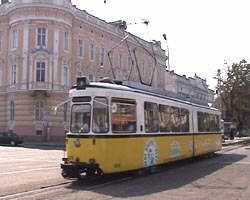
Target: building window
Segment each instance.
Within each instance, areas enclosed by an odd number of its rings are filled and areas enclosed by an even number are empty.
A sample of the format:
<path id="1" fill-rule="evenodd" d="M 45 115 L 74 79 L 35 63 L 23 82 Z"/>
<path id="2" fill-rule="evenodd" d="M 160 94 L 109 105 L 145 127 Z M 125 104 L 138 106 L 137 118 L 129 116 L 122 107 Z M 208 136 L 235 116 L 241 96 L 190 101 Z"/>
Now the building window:
<path id="1" fill-rule="evenodd" d="M 46 28 L 38 28 L 37 31 L 37 46 L 42 47 L 46 47 Z"/>
<path id="2" fill-rule="evenodd" d="M 109 60 L 111 65 L 113 66 L 114 60 L 114 50 L 111 50 L 109 53 Z"/>
<path id="3" fill-rule="evenodd" d="M 35 120 L 38 121 L 43 121 L 44 117 L 44 103 L 41 101 L 37 101 L 35 107 Z"/>
<path id="4" fill-rule="evenodd" d="M 105 51 L 104 47 L 101 47 L 100 52 L 100 62 L 103 66 L 104 62 Z"/>
<path id="5" fill-rule="evenodd" d="M 0 31 L 0 52 L 2 49 L 2 31 Z"/>
<path id="6" fill-rule="evenodd" d="M 68 79 L 69 71 L 68 73 L 69 70 L 67 66 L 63 66 L 63 84 L 64 86 L 68 86 Z"/>
<path id="7" fill-rule="evenodd" d="M 36 82 L 45 82 L 45 62 L 37 62 L 36 65 Z"/>
<path id="8" fill-rule="evenodd" d="M 0 62 L 0 88 L 2 85 L 2 79 L 3 73 L 2 64 Z"/>
<path id="9" fill-rule="evenodd" d="M 118 67 L 121 71 L 122 67 L 122 54 L 119 54 L 118 61 Z"/>
<path id="10" fill-rule="evenodd" d="M 128 72 L 130 72 L 132 64 L 132 60 L 130 56 L 129 55 L 127 62 L 127 66 Z"/>
<path id="11" fill-rule="evenodd" d="M 143 60 L 142 65 L 142 76 L 146 75 L 145 74 L 145 64 Z"/>
<path id="12" fill-rule="evenodd" d="M 13 49 L 17 48 L 17 29 L 13 29 L 11 32 L 11 48 Z"/>
<path id="13" fill-rule="evenodd" d="M 89 74 L 88 78 L 89 76 L 89 81 L 92 82 L 94 81 L 94 77 L 93 74 Z"/>
<path id="14" fill-rule="evenodd" d="M 89 55 L 89 59 L 92 61 L 94 61 L 94 44 L 92 41 L 90 44 Z"/>
<path id="15" fill-rule="evenodd" d="M 78 56 L 81 56 L 82 58 L 83 54 L 83 41 L 84 40 L 80 39 L 78 41 Z"/>
<path id="16" fill-rule="evenodd" d="M 10 120 L 13 121 L 15 120 L 15 105 L 13 101 L 11 101 L 10 104 Z"/>
<path id="17" fill-rule="evenodd" d="M 10 81 L 11 85 L 15 85 L 17 81 L 17 68 L 16 64 L 12 64 L 11 67 L 11 76 Z"/>
<path id="18" fill-rule="evenodd" d="M 151 62 L 149 65 L 149 74 L 150 80 L 151 80 L 153 72 L 153 64 Z"/>
<path id="19" fill-rule="evenodd" d="M 69 50 L 69 32 L 64 32 L 64 50 Z"/>

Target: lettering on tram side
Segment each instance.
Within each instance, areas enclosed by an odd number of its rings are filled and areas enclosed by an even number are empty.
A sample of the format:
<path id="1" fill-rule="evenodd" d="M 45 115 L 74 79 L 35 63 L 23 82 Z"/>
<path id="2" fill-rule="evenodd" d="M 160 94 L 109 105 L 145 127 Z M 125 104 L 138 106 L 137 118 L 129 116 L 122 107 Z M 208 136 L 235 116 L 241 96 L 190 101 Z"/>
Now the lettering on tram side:
<path id="1" fill-rule="evenodd" d="M 179 142 L 177 141 L 173 141 L 170 146 L 170 157 L 173 158 L 181 155 L 181 147 Z"/>
<path id="2" fill-rule="evenodd" d="M 158 160 L 158 152 L 156 142 L 152 139 L 148 139 L 144 147 L 144 167 L 148 167 L 151 166 L 156 165 Z"/>
<path id="3" fill-rule="evenodd" d="M 211 143 L 210 138 L 207 138 L 205 141 L 204 147 L 205 151 L 210 151 L 211 149 Z"/>

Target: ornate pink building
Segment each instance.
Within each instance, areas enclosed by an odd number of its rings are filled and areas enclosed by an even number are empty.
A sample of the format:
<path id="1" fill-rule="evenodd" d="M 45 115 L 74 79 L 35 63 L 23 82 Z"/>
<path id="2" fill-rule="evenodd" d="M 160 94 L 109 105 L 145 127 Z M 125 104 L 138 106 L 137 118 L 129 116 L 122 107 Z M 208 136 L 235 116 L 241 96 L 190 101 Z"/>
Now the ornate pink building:
<path id="1" fill-rule="evenodd" d="M 107 53 L 127 35 L 127 40 L 122 43 L 110 52 L 110 60 L 113 66 L 116 79 L 127 80 L 131 67 L 132 71 L 130 81 L 139 82 L 138 72 L 132 64 L 132 60 L 138 65 L 143 81 L 149 83 L 156 57 L 157 63 L 152 84 L 154 88 L 164 89 L 165 79 L 165 67 L 166 55 L 159 42 L 147 42 L 125 31 L 127 25 L 120 21 L 109 23 L 74 7 L 69 0 L 11 0 L 2 0 L 0 7 L 0 131 L 11 130 L 24 137 L 26 141 L 61 141 L 68 126 L 68 105 L 62 106 L 56 116 L 52 110 L 54 106 L 67 99 L 69 89 L 75 82 L 77 76 L 88 76 L 93 81 L 105 76 L 113 77 Z M 135 54 L 138 62 L 135 62 Z M 128 51 L 128 45 L 131 52 Z"/>

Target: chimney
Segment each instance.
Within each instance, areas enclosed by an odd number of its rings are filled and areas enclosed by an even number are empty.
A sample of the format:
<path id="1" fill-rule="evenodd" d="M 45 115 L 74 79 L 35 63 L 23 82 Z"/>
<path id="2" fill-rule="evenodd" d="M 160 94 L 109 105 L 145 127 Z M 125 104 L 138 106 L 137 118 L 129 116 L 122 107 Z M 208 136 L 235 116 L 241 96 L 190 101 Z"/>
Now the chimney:
<path id="1" fill-rule="evenodd" d="M 1 0 L 1 4 L 9 3 L 9 0 Z"/>

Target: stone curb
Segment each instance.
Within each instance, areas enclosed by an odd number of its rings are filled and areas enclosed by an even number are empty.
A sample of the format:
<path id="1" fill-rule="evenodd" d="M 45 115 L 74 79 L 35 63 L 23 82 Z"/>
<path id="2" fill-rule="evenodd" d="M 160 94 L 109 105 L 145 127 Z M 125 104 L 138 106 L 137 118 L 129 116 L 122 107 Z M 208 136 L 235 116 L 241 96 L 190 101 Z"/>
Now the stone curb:
<path id="1" fill-rule="evenodd" d="M 250 143 L 250 138 L 249 137 L 244 139 L 239 139 L 235 141 L 236 140 L 230 140 L 227 142 L 222 143 L 222 146 L 227 146 L 241 144 L 246 143 Z"/>
<path id="2" fill-rule="evenodd" d="M 25 144 L 21 144 L 25 147 L 62 147 L 62 149 L 65 145 L 64 144 L 60 144 L 48 143 L 23 143 Z"/>

